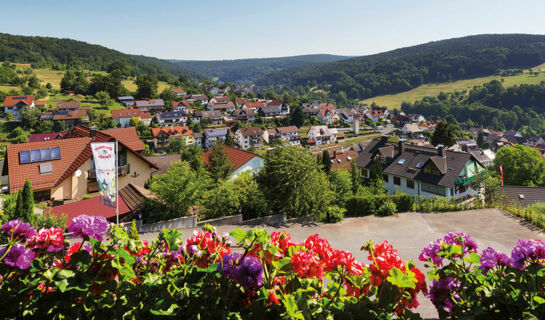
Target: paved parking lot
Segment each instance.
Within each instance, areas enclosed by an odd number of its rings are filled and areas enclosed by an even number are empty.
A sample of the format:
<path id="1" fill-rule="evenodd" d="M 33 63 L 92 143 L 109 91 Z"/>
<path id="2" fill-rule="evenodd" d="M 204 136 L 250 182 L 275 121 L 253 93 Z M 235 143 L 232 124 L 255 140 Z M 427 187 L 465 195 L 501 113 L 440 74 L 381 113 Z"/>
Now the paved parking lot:
<path id="1" fill-rule="evenodd" d="M 301 241 L 310 235 L 317 233 L 322 237 L 327 238 L 334 248 L 348 250 L 353 253 L 358 261 L 368 263 L 366 254 L 359 249 L 369 239 L 376 243 L 388 240 L 397 249 L 404 260 L 414 260 L 422 270 L 424 265 L 418 261 L 418 256 L 423 248 L 430 242 L 450 231 L 464 231 L 476 240 L 481 250 L 489 246 L 509 254 L 517 239 L 522 238 L 529 238 L 545 240 L 545 234 L 538 229 L 532 227 L 518 219 L 498 209 L 484 209 L 467 211 L 436 213 L 403 213 L 396 216 L 386 217 L 378 217 L 372 216 L 356 218 L 348 218 L 337 224 L 289 224 L 279 228 L 267 226 L 262 227 L 270 231 L 287 230 L 295 241 Z M 433 305 L 422 295 L 418 300 L 422 303 L 418 310 L 424 318 L 437 318 Z M 235 228 L 249 229 L 249 226 L 221 226 L 217 229 L 221 233 L 228 232 Z M 143 239 L 152 239 L 156 234 L 142 234 Z M 183 230 L 185 238 L 192 234 L 192 230 Z"/>

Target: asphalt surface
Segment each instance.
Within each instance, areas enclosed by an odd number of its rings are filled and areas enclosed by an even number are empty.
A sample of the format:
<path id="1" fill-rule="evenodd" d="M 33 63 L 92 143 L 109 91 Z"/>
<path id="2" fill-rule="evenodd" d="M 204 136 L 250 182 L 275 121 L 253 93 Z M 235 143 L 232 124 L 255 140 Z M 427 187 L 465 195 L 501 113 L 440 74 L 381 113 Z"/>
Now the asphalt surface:
<path id="1" fill-rule="evenodd" d="M 483 209 L 457 212 L 431 213 L 403 213 L 396 216 L 386 217 L 371 216 L 356 218 L 347 218 L 343 222 L 335 224 L 318 224 L 314 223 L 306 225 L 296 224 L 288 224 L 282 227 L 260 226 L 270 232 L 284 230 L 291 234 L 293 240 L 302 241 L 309 236 L 317 233 L 328 240 L 335 249 L 350 250 L 358 261 L 368 263 L 366 254 L 359 249 L 368 239 L 376 243 L 388 240 L 398 251 L 403 260 L 413 260 L 423 272 L 427 272 L 422 263 L 417 260 L 422 249 L 430 242 L 451 231 L 464 231 L 476 240 L 481 251 L 489 246 L 509 254 L 517 239 L 528 238 L 545 240 L 545 234 L 538 229 L 531 226 L 517 218 L 498 209 Z M 431 319 L 437 318 L 437 313 L 431 302 L 423 296 L 419 296 L 419 300 L 421 304 L 417 310 L 424 318 Z M 249 226 L 217 226 L 220 234 L 231 231 L 236 228 L 249 229 Z M 151 240 L 158 234 L 148 233 L 141 235 L 142 239 Z M 184 239 L 192 235 L 192 229 L 182 229 Z"/>

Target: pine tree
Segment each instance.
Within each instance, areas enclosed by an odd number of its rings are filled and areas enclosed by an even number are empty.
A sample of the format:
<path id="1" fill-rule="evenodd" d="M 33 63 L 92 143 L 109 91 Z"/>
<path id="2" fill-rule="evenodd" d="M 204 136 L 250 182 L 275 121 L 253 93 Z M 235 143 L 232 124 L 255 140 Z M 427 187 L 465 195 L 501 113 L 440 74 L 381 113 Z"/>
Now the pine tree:
<path id="1" fill-rule="evenodd" d="M 216 144 L 212 146 L 208 160 L 209 160 L 209 169 L 211 176 L 215 182 L 219 182 L 220 180 L 225 179 L 230 175 L 231 171 L 234 167 L 234 164 L 229 158 L 224 145 L 220 144 Z"/>
<path id="2" fill-rule="evenodd" d="M 235 146 L 235 143 L 232 138 L 230 133 L 228 132 L 225 139 L 225 145 L 230 146 Z"/>
<path id="3" fill-rule="evenodd" d="M 291 124 L 295 126 L 299 127 L 303 126 L 304 122 L 304 114 L 301 107 L 299 106 L 295 106 L 293 109 L 293 113 L 291 117 Z"/>
<path id="4" fill-rule="evenodd" d="M 23 220 L 28 222 L 32 219 L 34 212 L 34 199 L 31 182 L 28 178 L 25 182 L 22 192 L 22 209 L 21 216 Z"/>
<path id="5" fill-rule="evenodd" d="M 358 167 L 354 158 L 351 163 L 351 174 L 352 190 L 353 194 L 356 194 L 361 182 L 361 172 Z"/>
<path id="6" fill-rule="evenodd" d="M 331 169 L 332 164 L 331 163 L 331 159 L 327 150 L 323 150 L 322 154 L 322 158 L 323 170 L 327 173 L 329 173 Z"/>
<path id="7" fill-rule="evenodd" d="M 20 190 L 17 194 L 16 204 L 15 208 L 15 212 L 16 218 L 18 218 L 25 221 L 26 222 L 28 222 L 23 215 L 23 206 L 24 208 L 23 199 L 23 195 L 21 191 Z"/>

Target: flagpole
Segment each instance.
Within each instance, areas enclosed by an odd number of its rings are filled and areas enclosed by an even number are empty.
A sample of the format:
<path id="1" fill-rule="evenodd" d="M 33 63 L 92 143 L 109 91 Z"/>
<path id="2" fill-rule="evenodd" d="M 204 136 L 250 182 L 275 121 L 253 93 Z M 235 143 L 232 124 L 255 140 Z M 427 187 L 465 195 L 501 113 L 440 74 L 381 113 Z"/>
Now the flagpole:
<path id="1" fill-rule="evenodd" d="M 119 181 L 118 162 L 118 141 L 116 138 L 115 143 L 115 148 L 116 156 L 115 169 L 116 181 L 115 179 L 116 187 L 116 215 L 117 225 L 119 225 Z"/>

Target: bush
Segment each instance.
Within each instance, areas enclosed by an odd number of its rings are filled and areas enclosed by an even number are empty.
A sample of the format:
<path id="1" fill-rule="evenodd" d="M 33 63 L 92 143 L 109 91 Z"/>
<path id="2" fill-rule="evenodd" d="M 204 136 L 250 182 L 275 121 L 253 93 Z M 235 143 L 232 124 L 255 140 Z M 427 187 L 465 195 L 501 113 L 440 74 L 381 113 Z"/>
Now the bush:
<path id="1" fill-rule="evenodd" d="M 382 203 L 378 208 L 376 212 L 376 215 L 383 216 L 389 216 L 395 213 L 397 210 L 396 204 L 392 201 L 392 200 L 388 199 Z"/>
<path id="2" fill-rule="evenodd" d="M 413 211 L 414 209 L 415 198 L 413 196 L 403 193 L 396 193 L 395 195 L 391 196 L 390 197 L 390 198 L 395 204 L 397 208 L 397 212 L 406 212 Z"/>
<path id="3" fill-rule="evenodd" d="M 326 212 L 321 214 L 321 215 L 316 218 L 316 221 L 321 222 L 334 223 L 341 222 L 343 219 L 346 212 L 346 209 L 343 208 L 338 206 L 328 206 Z"/>
<path id="4" fill-rule="evenodd" d="M 365 216 L 375 214 L 376 208 L 377 197 L 371 196 L 366 196 L 356 195 L 348 198 L 345 202 L 345 207 L 347 211 L 347 216 Z"/>

